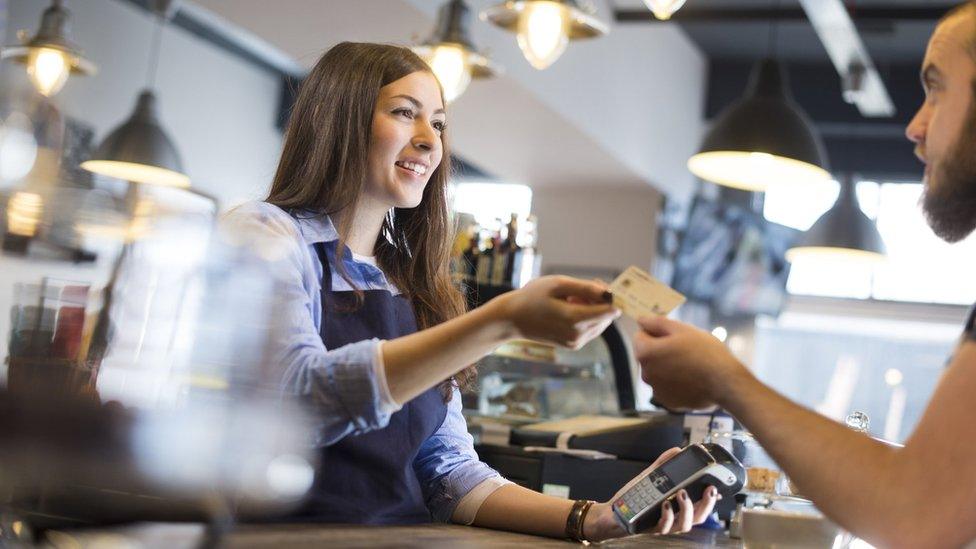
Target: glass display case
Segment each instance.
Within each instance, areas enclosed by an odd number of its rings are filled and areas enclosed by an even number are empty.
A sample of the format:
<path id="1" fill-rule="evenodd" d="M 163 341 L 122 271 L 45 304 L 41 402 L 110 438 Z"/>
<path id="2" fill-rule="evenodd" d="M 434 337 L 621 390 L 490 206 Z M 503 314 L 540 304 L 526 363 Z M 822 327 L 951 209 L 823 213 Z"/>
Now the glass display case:
<path id="1" fill-rule="evenodd" d="M 577 351 L 526 341 L 518 341 L 505 345 L 478 362 L 478 389 L 476 394 L 465 396 L 465 412 L 471 416 L 485 417 L 516 425 L 583 415 L 616 415 L 634 410 L 633 379 L 629 352 L 621 331 L 616 324 L 612 324 L 603 334 Z"/>

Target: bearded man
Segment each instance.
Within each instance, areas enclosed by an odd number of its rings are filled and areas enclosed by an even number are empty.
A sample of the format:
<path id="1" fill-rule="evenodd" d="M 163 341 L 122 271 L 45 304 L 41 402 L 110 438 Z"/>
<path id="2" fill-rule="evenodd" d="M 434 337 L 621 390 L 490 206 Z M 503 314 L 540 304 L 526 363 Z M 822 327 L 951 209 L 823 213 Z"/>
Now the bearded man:
<path id="1" fill-rule="evenodd" d="M 976 308 L 923 416 L 903 448 L 895 448 L 850 429 L 794 403 L 760 382 L 714 336 L 690 326 L 661 317 L 643 319 L 634 344 L 644 380 L 653 387 L 656 400 L 672 409 L 699 409 L 718 404 L 734 415 L 751 432 L 800 489 L 833 521 L 865 540 L 886 547 L 957 547 L 976 541 L 976 435 L 971 423 L 976 414 Z M 961 241 L 976 228 L 976 3 L 970 2 L 955 9 L 940 22 L 929 41 L 921 73 L 926 100 L 906 130 L 907 137 L 916 144 L 916 154 L 925 165 L 923 209 L 933 231 L 948 242 Z M 959 258 L 972 266 L 976 258 Z"/>

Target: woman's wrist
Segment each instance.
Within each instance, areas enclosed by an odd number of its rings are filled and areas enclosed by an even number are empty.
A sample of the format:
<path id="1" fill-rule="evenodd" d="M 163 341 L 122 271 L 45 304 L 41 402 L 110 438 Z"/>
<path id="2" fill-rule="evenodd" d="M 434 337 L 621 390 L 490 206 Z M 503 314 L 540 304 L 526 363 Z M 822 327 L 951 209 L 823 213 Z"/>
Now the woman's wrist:
<path id="1" fill-rule="evenodd" d="M 486 328 L 495 343 L 499 345 L 519 337 L 519 333 L 510 304 L 511 294 L 505 293 L 492 299 L 482 306 L 474 311 L 483 314 L 487 325 Z"/>
<path id="2" fill-rule="evenodd" d="M 626 535 L 627 533 L 615 518 L 610 503 L 597 503 L 592 506 L 585 518 L 583 526 L 583 536 L 587 541 L 598 542 Z"/>

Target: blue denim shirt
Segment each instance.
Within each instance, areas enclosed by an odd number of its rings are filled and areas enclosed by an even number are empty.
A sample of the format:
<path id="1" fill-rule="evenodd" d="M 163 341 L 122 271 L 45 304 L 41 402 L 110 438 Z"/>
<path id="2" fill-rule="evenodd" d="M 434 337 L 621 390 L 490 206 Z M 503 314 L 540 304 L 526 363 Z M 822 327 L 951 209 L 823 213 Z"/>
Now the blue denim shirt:
<path id="1" fill-rule="evenodd" d="M 275 206 L 262 202 L 250 202 L 233 210 L 224 218 L 229 228 L 247 239 L 264 257 L 272 260 L 272 269 L 278 280 L 285 306 L 280 322 L 284 323 L 271 356 L 277 356 L 283 392 L 307 398 L 316 409 L 315 444 L 330 446 L 344 437 L 386 427 L 390 417 L 399 407 L 389 396 L 379 350 L 380 341 L 375 339 L 355 343 L 336 349 L 326 349 L 320 335 L 322 308 L 320 289 L 323 269 L 312 246 L 318 242 L 330 243 L 338 240 L 337 232 L 327 216 L 292 216 Z M 444 423 L 421 447 L 413 466 L 422 487 L 427 505 L 436 521 L 449 522 L 458 502 L 477 485 L 500 475 L 478 459 L 462 413 L 461 395 L 456 387 Z M 376 266 L 363 259 L 346 254 L 345 266 L 353 283 L 361 289 L 386 289 L 394 293 L 400 293 Z M 332 291 L 352 291 L 352 286 L 333 269 Z"/>

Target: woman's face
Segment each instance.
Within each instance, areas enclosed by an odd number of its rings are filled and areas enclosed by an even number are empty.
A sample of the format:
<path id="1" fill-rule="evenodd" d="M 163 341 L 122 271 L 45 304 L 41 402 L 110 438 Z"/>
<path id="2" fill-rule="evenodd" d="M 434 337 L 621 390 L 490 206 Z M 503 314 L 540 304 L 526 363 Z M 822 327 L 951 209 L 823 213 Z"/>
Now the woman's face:
<path id="1" fill-rule="evenodd" d="M 381 88 L 373 116 L 366 185 L 366 195 L 372 201 L 386 208 L 414 208 L 420 204 L 426 184 L 441 160 L 443 152 L 441 138 L 446 119 L 439 86 L 433 74 L 418 70 Z"/>

